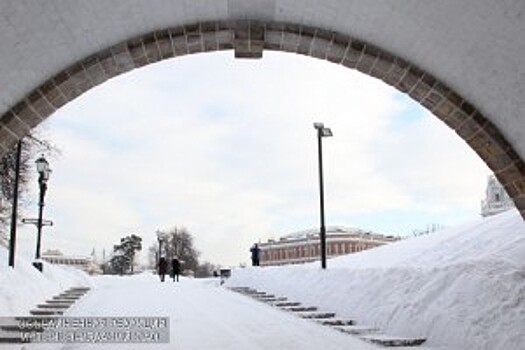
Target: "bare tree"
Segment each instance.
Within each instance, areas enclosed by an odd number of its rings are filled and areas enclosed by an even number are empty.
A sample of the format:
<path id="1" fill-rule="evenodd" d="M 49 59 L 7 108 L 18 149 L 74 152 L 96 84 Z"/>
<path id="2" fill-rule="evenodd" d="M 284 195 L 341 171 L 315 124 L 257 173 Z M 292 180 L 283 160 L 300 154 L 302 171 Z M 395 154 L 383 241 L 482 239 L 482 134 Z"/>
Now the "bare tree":
<path id="1" fill-rule="evenodd" d="M 7 243 L 7 238 L 6 234 L 8 225 L 10 224 L 10 216 L 12 208 L 12 202 L 14 195 L 14 187 L 16 174 L 17 152 L 17 143 L 0 160 L 0 243 Z M 25 197 L 28 191 L 30 179 L 31 181 L 34 166 L 31 161 L 36 155 L 41 154 L 52 156 L 60 153 L 57 147 L 53 145 L 48 141 L 38 138 L 34 130 L 30 135 L 26 136 L 22 141 L 19 176 L 19 185 L 18 192 L 20 205 L 23 206 L 27 204 L 27 200 Z"/>
<path id="2" fill-rule="evenodd" d="M 426 229 L 416 229 L 412 231 L 413 236 L 416 237 L 431 234 L 429 233 L 433 233 L 443 229 L 444 227 L 443 225 L 433 223 L 435 224 L 431 224 L 427 225 Z"/>
<path id="3" fill-rule="evenodd" d="M 166 242 L 162 245 L 162 253 L 170 260 L 176 257 L 181 261 L 185 270 L 190 270 L 195 273 L 197 271 L 199 254 L 194 245 L 194 238 L 185 227 L 174 227 L 165 231 L 161 231 L 167 238 Z"/>

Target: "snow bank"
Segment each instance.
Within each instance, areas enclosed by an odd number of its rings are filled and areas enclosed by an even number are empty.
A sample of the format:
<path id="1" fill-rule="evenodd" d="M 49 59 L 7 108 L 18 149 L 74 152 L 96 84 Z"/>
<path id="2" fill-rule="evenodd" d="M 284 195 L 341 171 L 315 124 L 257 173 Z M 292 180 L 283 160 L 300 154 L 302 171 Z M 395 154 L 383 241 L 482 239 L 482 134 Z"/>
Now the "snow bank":
<path id="1" fill-rule="evenodd" d="M 4 247 L 0 245 L 0 316 L 20 316 L 29 315 L 29 310 L 33 309 L 36 305 L 72 286 L 90 286 L 91 283 L 87 274 L 77 269 L 70 267 L 49 264 L 44 261 L 44 268 L 42 273 L 32 266 L 32 260 L 19 254 L 16 257 L 14 269 L 8 266 L 8 250 Z"/>
<path id="2" fill-rule="evenodd" d="M 281 267 L 235 269 L 227 286 L 249 286 L 316 306 L 356 320 L 362 324 L 378 327 L 390 334 L 406 336 L 422 336 L 427 338 L 429 346 L 463 349 L 488 349 L 524 350 L 525 343 L 525 224 L 517 211 L 511 211 L 502 214 L 436 233 L 329 260 L 327 270 L 322 271 L 318 263 Z"/>

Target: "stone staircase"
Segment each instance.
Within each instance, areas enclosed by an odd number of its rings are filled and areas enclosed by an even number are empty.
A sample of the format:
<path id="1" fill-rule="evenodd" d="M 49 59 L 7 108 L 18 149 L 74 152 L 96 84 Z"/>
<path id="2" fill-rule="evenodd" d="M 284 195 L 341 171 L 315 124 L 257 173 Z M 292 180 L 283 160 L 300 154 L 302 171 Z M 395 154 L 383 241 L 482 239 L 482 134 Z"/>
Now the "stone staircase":
<path id="1" fill-rule="evenodd" d="M 27 322 L 48 320 L 59 317 L 65 313 L 74 303 L 89 291 L 89 287 L 73 287 L 53 297 L 42 304 L 38 304 L 35 309 L 30 310 L 30 316 L 22 317 L 2 318 L 0 322 L 0 344 L 13 343 L 24 343 L 29 341 L 21 336 L 24 330 L 21 326 L 21 321 Z M 42 332 L 45 330 L 40 327 L 32 327 L 31 330 L 37 332 Z"/>
<path id="2" fill-rule="evenodd" d="M 313 306 L 305 306 L 298 302 L 291 301 L 284 297 L 279 297 L 248 287 L 230 287 L 229 289 L 235 292 L 240 293 L 288 312 L 291 312 L 302 318 L 311 320 L 323 325 L 353 336 L 356 336 L 365 341 L 385 347 L 394 347 L 398 348 L 405 347 L 414 347 L 422 345 L 427 340 L 424 338 L 412 338 L 392 336 L 382 333 L 378 328 L 361 325 L 356 325 L 355 320 L 349 319 L 337 318 L 335 313 L 319 311 L 317 307 Z"/>

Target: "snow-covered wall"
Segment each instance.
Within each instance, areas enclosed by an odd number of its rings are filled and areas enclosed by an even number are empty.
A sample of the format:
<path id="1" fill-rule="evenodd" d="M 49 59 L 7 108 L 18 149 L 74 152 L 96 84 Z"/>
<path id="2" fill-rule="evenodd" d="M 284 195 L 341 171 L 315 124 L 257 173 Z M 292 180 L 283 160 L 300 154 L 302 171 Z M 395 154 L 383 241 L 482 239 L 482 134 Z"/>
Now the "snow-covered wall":
<path id="1" fill-rule="evenodd" d="M 525 224 L 515 210 L 456 228 L 436 232 L 432 234 L 349 255 L 328 261 L 328 270 L 322 271 L 318 263 L 284 267 L 236 269 L 227 286 L 250 286 L 267 292 L 319 307 L 323 310 L 336 312 L 340 316 L 352 318 L 361 324 L 378 327 L 390 334 L 427 337 L 429 346 L 445 346 L 460 349 L 491 349 L 522 350 L 525 344 L 525 249 Z"/>

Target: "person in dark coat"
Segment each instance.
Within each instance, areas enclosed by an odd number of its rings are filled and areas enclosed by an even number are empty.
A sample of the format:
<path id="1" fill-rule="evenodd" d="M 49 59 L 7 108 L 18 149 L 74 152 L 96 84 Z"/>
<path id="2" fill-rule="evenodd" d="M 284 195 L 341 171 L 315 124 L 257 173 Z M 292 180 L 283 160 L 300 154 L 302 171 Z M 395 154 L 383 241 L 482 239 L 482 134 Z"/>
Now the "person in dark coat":
<path id="1" fill-rule="evenodd" d="M 165 278 L 165 275 L 167 271 L 167 261 L 165 257 L 161 257 L 159 260 L 158 272 L 160 277 L 161 282 L 164 282 Z"/>
<path id="2" fill-rule="evenodd" d="M 252 266 L 259 266 L 259 261 L 260 249 L 258 246 L 258 244 L 254 244 L 251 248 L 250 250 L 251 254 Z"/>
<path id="3" fill-rule="evenodd" d="M 173 258 L 171 262 L 172 264 L 172 277 L 174 282 L 179 282 L 180 268 L 180 262 L 177 258 Z"/>

